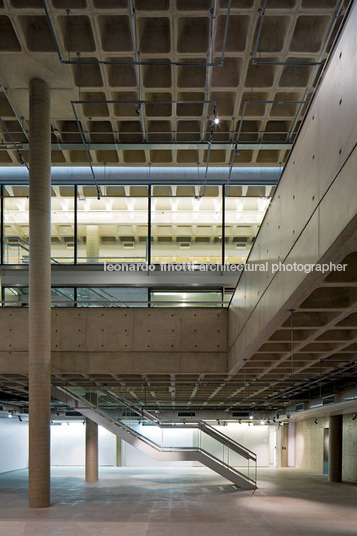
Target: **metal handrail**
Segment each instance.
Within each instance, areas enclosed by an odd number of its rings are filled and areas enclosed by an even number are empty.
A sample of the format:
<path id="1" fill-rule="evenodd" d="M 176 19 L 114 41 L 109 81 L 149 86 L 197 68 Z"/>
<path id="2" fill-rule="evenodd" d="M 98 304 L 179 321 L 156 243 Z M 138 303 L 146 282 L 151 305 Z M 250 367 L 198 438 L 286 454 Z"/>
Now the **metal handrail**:
<path id="1" fill-rule="evenodd" d="M 140 417 L 144 417 L 151 422 L 160 428 L 192 428 L 201 430 L 233 450 L 247 460 L 251 460 L 256 463 L 257 461 L 257 456 L 254 452 L 230 438 L 225 434 L 202 420 L 197 421 L 197 423 L 193 422 L 187 424 L 175 423 L 166 423 L 161 421 L 144 408 L 140 408 L 109 389 L 101 386 L 96 386 L 97 390 L 102 392 L 111 397 L 116 401 L 122 404 L 135 413 Z M 70 389 L 67 390 L 72 393 Z"/>
<path id="2" fill-rule="evenodd" d="M 201 420 L 198 424 L 200 429 L 212 436 L 210 437 L 216 436 L 220 437 L 224 443 L 228 446 L 233 450 L 234 450 L 246 459 L 250 459 L 255 462 L 257 461 L 257 455 L 252 451 L 243 445 L 235 441 L 230 438 L 225 434 L 207 423 Z"/>
<path id="3" fill-rule="evenodd" d="M 68 299 L 64 300 L 51 300 L 52 305 L 56 304 L 57 305 L 72 307 L 75 305 L 80 306 L 84 306 L 85 304 L 92 305 L 99 307 L 103 307 L 103 304 L 128 307 L 129 306 L 139 306 L 143 304 L 153 306 L 159 305 L 162 306 L 169 306 L 184 303 L 188 305 L 206 307 L 206 306 L 221 307 L 228 304 L 222 300 L 214 301 L 194 301 L 172 300 L 168 301 L 164 300 L 145 300 L 139 301 L 125 300 L 125 302 L 122 300 L 75 300 Z M 29 302 L 27 299 L 26 301 L 20 300 L 15 301 L 7 300 L 2 300 L 0 303 L 3 306 L 10 306 L 17 307 L 28 306 Z"/>

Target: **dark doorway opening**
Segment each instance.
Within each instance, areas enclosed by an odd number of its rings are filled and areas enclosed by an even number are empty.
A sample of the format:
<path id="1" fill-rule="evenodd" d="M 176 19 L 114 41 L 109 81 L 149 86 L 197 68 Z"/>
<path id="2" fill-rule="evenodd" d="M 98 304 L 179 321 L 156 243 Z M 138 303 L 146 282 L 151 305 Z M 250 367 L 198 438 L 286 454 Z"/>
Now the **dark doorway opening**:
<path id="1" fill-rule="evenodd" d="M 323 474 L 326 475 L 328 474 L 328 468 L 329 448 L 329 430 L 328 428 L 324 428 L 324 436 L 323 455 Z"/>

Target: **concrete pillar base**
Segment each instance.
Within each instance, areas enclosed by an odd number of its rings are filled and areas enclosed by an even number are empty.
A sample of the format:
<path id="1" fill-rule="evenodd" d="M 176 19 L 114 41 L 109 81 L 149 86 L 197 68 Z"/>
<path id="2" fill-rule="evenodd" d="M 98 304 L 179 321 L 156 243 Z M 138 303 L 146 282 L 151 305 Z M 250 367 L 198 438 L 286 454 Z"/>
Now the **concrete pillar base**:
<path id="1" fill-rule="evenodd" d="M 94 482 L 98 481 L 98 425 L 87 417 L 86 422 L 86 436 L 85 449 L 86 453 L 85 460 L 85 478 L 86 482 Z"/>

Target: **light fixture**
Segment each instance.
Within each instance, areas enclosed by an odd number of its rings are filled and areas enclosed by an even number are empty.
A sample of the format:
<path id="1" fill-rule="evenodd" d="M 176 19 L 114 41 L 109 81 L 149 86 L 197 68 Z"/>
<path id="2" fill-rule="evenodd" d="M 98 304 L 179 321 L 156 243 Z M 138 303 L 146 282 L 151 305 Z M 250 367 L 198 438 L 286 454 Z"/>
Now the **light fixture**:
<path id="1" fill-rule="evenodd" d="M 289 414 L 287 414 L 287 419 L 290 419 L 291 415 Z"/>
<path id="2" fill-rule="evenodd" d="M 220 123 L 220 120 L 218 116 L 215 116 L 214 120 L 214 124 L 217 125 Z"/>
<path id="3" fill-rule="evenodd" d="M 13 410 L 9 410 L 8 413 L 8 418 L 11 419 L 13 418 L 14 412 Z"/>
<path id="4" fill-rule="evenodd" d="M 18 419 L 21 423 L 22 421 L 22 419 L 20 415 L 18 415 Z"/>
<path id="5" fill-rule="evenodd" d="M 253 415 L 249 415 L 249 419 L 252 420 L 253 420 Z"/>
<path id="6" fill-rule="evenodd" d="M 352 419 L 353 421 L 356 420 L 357 416 L 356 412 L 355 414 L 354 412 Z"/>
<path id="7" fill-rule="evenodd" d="M 316 419 L 315 418 L 314 422 L 317 426 L 318 423 L 318 420 Z"/>
<path id="8" fill-rule="evenodd" d="M 265 425 L 265 421 L 263 418 L 260 422 L 261 425 Z"/>

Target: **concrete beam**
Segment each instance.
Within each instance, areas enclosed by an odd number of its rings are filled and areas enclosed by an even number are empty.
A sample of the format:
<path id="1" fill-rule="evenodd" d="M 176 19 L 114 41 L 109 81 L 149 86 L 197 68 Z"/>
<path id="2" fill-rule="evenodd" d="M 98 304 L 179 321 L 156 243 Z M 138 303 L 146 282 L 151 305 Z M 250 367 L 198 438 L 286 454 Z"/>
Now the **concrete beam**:
<path id="1" fill-rule="evenodd" d="M 101 287 L 118 285 L 127 286 L 137 286 L 154 288 L 157 287 L 175 287 L 182 286 L 186 288 L 209 287 L 235 287 L 238 277 L 237 272 L 164 272 L 158 271 L 148 272 L 130 272 L 104 271 L 102 265 L 86 267 L 80 266 L 58 266 L 52 265 L 52 286 L 101 286 Z M 28 286 L 28 266 L 17 266 L 3 265 L 0 270 L 0 275 L 3 286 Z"/>

